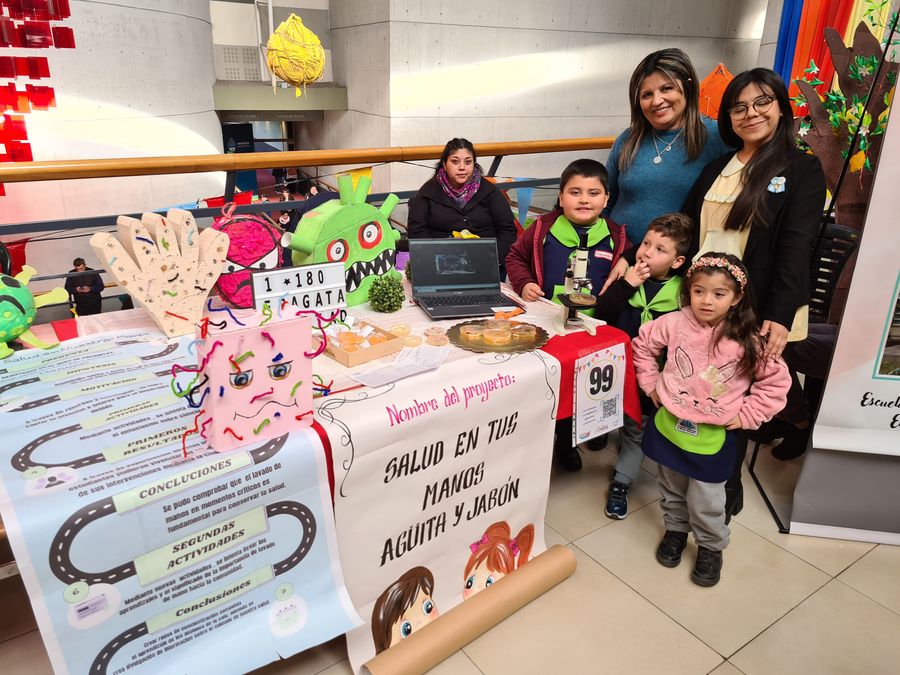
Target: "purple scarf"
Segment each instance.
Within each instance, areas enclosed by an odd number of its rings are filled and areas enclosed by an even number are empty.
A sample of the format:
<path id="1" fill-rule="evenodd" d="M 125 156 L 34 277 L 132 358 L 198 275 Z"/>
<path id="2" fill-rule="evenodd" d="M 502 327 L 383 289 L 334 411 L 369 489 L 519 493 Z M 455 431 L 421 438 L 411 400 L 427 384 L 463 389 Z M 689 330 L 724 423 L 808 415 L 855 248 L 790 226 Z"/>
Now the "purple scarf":
<path id="1" fill-rule="evenodd" d="M 457 203 L 460 207 L 464 207 L 479 190 L 481 182 L 481 175 L 476 167 L 471 178 L 463 185 L 459 188 L 453 187 L 443 166 L 438 169 L 437 176 L 438 182 L 446 195 Z"/>

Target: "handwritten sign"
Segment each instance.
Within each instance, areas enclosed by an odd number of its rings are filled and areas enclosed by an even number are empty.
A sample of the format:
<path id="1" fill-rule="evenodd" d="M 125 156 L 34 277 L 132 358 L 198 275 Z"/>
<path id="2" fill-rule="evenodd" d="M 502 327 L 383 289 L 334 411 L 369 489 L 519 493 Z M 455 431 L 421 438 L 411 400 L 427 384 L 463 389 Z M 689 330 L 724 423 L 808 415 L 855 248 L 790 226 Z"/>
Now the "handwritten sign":
<path id="1" fill-rule="evenodd" d="M 392 646 L 396 629 L 412 631 L 478 592 L 489 592 L 493 582 L 524 564 L 544 550 L 543 517 L 546 505 L 558 382 L 558 361 L 539 351 L 504 361 L 474 356 L 464 362 L 380 387 L 320 398 L 316 415 L 330 436 L 335 474 L 335 509 L 345 579 L 355 607 L 368 624 L 348 633 L 348 649 L 355 672 L 371 656 Z M 418 618 L 400 598 L 417 598 Z"/>
<path id="2" fill-rule="evenodd" d="M 255 309 L 260 312 L 265 304 L 276 309 L 282 300 L 287 300 L 289 306 L 298 309 L 322 311 L 346 308 L 346 280 L 343 263 L 326 263 L 285 268 L 256 272 L 252 274 L 252 283 Z"/>
<path id="3" fill-rule="evenodd" d="M 583 356 L 576 361 L 574 383 L 574 405 L 573 446 L 623 426 L 623 416 L 624 369 L 626 364 L 624 344 L 615 345 Z"/>

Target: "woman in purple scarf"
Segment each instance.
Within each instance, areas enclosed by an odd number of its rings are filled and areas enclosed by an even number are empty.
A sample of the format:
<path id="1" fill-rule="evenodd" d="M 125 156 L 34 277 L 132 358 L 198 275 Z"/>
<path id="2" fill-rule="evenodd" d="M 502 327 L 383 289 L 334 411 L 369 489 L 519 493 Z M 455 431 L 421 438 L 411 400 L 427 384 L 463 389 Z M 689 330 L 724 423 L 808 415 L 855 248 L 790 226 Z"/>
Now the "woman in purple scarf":
<path id="1" fill-rule="evenodd" d="M 483 238 L 496 238 L 502 278 L 505 274 L 502 264 L 517 234 L 511 209 L 503 194 L 489 181 L 482 177 L 482 169 L 477 163 L 476 151 L 471 142 L 461 138 L 454 138 L 447 143 L 436 167 L 435 175 L 424 184 L 410 201 L 407 230 L 409 238 L 441 238 L 453 236 L 454 231 L 460 232 L 464 230 Z"/>

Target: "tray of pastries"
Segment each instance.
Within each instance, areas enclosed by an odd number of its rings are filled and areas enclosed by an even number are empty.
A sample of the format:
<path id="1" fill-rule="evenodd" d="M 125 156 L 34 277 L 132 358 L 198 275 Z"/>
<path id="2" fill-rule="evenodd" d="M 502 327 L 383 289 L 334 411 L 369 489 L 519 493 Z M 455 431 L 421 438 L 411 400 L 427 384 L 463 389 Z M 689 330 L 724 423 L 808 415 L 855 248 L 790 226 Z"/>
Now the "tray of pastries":
<path id="1" fill-rule="evenodd" d="M 453 326 L 447 330 L 447 336 L 451 344 L 466 350 L 476 352 L 491 352 L 508 353 L 529 351 L 540 348 L 550 339 L 547 331 L 540 327 L 527 323 L 501 319 L 483 319 L 467 321 Z"/>

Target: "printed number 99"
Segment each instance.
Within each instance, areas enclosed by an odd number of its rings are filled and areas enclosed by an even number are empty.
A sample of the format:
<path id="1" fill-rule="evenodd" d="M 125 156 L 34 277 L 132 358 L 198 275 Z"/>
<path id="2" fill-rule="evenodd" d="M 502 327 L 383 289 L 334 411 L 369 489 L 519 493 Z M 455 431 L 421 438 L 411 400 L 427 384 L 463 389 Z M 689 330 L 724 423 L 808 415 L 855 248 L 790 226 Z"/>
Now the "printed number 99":
<path id="1" fill-rule="evenodd" d="M 589 376 L 590 382 L 590 395 L 595 396 L 601 393 L 608 393 L 612 387 L 614 379 L 614 367 L 608 364 L 602 367 L 596 367 L 592 369 Z"/>

